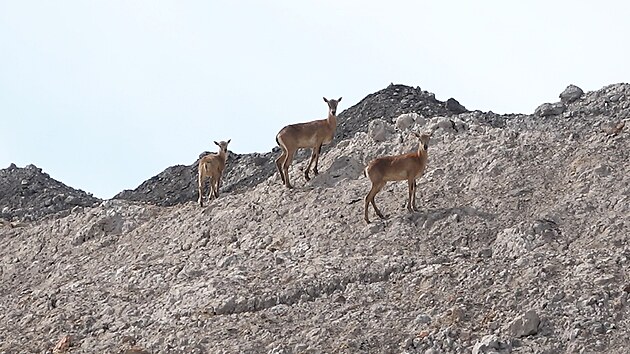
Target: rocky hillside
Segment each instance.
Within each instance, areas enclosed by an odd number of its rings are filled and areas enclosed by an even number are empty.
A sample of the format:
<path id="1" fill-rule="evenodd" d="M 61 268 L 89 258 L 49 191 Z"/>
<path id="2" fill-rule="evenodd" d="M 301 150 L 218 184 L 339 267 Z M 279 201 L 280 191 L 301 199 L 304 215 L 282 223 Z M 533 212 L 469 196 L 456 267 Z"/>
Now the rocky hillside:
<path id="1" fill-rule="evenodd" d="M 476 111 L 432 117 L 415 112 L 398 112 L 372 120 L 360 131 L 340 140 L 322 154 L 320 175 L 305 183 L 298 164 L 290 169 L 296 189 L 287 191 L 273 175 L 240 193 L 226 193 L 203 209 L 193 202 L 164 207 L 118 199 L 106 201 L 95 207 L 75 208 L 68 215 L 0 229 L 0 299 L 5 305 L 0 312 L 0 352 L 229 353 L 572 353 L 626 353 L 630 348 L 630 246 L 627 241 L 630 219 L 630 134 L 624 125 L 630 114 L 630 84 L 616 84 L 588 94 L 569 87 L 559 102 L 541 105 L 534 114 L 504 116 Z M 363 199 L 371 185 L 361 171 L 372 157 L 409 151 L 417 147 L 410 131 L 436 129 L 429 147 L 429 167 L 418 183 L 418 213 L 408 213 L 404 207 L 407 183 L 389 183 L 375 199 L 388 218 L 381 222 L 370 209 L 373 224 L 363 222 Z"/>
<path id="2" fill-rule="evenodd" d="M 144 182 L 134 190 L 125 190 L 115 195 L 113 199 L 144 202 L 161 206 L 171 206 L 197 200 L 198 196 L 197 182 L 198 160 L 189 165 L 178 165 L 169 167 L 157 175 Z M 221 193 L 240 192 L 265 180 L 276 172 L 276 168 L 273 162 L 279 154 L 275 152 L 243 154 L 235 154 L 229 151 L 221 189 Z M 302 153 L 298 160 L 303 160 L 306 154 Z M 199 155 L 200 158 L 210 152 L 204 152 Z"/>
<path id="3" fill-rule="evenodd" d="M 451 98 L 445 102 L 437 100 L 434 94 L 420 89 L 407 86 L 390 84 L 387 88 L 371 94 L 366 97 L 357 104 L 340 113 L 337 132 L 333 145 L 344 139 L 352 137 L 355 133 L 367 131 L 370 122 L 376 119 L 390 119 L 408 113 L 415 113 L 419 116 L 427 118 L 438 116 L 449 116 L 455 113 L 463 113 L 468 110 L 456 100 Z"/>
<path id="4" fill-rule="evenodd" d="M 29 165 L 22 169 L 12 164 L 7 169 L 0 169 L 0 218 L 8 222 L 14 220 L 32 221 L 51 214 L 67 211 L 77 206 L 93 206 L 99 203 L 100 199 L 94 197 L 86 192 L 72 188 L 52 178 L 35 165 Z"/>
<path id="5" fill-rule="evenodd" d="M 357 104 L 339 114 L 339 122 L 336 136 L 333 142 L 327 149 L 344 139 L 352 136 L 356 133 L 367 131 L 369 123 L 376 119 L 395 117 L 405 113 L 414 113 L 421 117 L 449 116 L 455 113 L 461 113 L 467 110 L 453 98 L 443 102 L 435 99 L 435 95 L 419 88 L 391 84 L 386 88 L 369 95 Z M 198 160 L 190 165 L 179 165 L 170 167 L 159 174 L 144 182 L 134 190 L 126 190 L 118 194 L 113 198 L 134 201 L 141 201 L 162 206 L 170 206 L 196 200 L 198 196 L 196 181 Z M 240 192 L 247 190 L 272 176 L 277 171 L 273 162 L 280 155 L 278 147 L 271 152 L 267 153 L 238 154 L 230 153 L 227 162 L 224 180 L 221 187 L 221 192 Z M 300 150 L 295 159 L 296 163 L 309 157 L 310 151 Z M 205 152 L 198 157 L 204 156 Z"/>

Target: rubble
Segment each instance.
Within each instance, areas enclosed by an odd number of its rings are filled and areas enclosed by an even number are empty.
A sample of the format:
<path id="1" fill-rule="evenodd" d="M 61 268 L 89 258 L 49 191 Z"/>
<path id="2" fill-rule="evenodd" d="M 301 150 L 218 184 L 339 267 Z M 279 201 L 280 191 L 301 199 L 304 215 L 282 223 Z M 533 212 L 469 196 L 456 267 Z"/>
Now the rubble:
<path id="1" fill-rule="evenodd" d="M 0 352 L 42 352 L 54 345 L 50 338 L 72 337 L 70 352 L 149 352 L 153 353 L 262 352 L 285 353 L 312 352 L 494 353 L 585 352 L 626 353 L 628 349 L 630 281 L 627 272 L 630 250 L 627 238 L 630 212 L 630 146 L 628 129 L 611 136 L 600 129 L 605 122 L 626 120 L 629 113 L 630 84 L 615 84 L 584 94 L 558 115 L 500 115 L 475 111 L 453 115 L 422 90 L 394 85 L 372 98 L 406 100 L 401 109 L 355 105 L 352 110 L 374 118 L 367 122 L 348 118 L 354 131 L 343 130 L 338 141 L 322 151 L 319 174 L 306 183 L 301 175 L 307 161 L 296 162 L 289 171 L 296 182 L 293 190 L 284 189 L 274 173 L 240 184 L 241 178 L 255 169 L 253 157 L 241 157 L 247 168 L 235 163 L 230 182 L 220 197 L 201 209 L 184 187 L 180 192 L 184 197 L 166 208 L 148 200 L 132 201 L 119 198 L 26 222 L 20 227 L 0 226 L 0 302 Z M 425 175 L 417 181 L 418 213 L 405 210 L 406 182 L 388 183 L 377 197 L 379 206 L 390 218 L 367 225 L 363 221 L 363 201 L 371 185 L 361 172 L 366 162 L 377 156 L 414 151 L 417 143 L 398 130 L 395 119 L 406 113 L 418 113 L 407 131 L 423 131 L 438 126 L 429 145 L 429 164 Z M 383 129 L 394 132 L 375 142 L 369 134 L 370 121 L 382 120 Z M 275 168 L 271 153 L 259 155 L 259 170 Z M 166 191 L 171 182 L 155 179 L 142 188 L 159 185 Z M 176 175 L 195 172 L 188 165 L 171 171 Z M 18 173 L 15 185 L 31 180 Z M 412 97 L 421 97 L 424 104 L 410 102 Z M 179 193 L 169 192 L 162 196 L 175 199 Z M 2 200 L 16 200 L 13 195 L 3 194 Z"/>

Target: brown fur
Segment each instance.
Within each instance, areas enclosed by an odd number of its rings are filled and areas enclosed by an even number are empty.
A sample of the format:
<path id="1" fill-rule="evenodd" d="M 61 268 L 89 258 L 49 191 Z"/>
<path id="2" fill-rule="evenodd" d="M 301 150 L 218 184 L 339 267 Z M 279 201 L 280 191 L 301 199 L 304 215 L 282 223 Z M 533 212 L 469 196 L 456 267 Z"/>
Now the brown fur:
<path id="1" fill-rule="evenodd" d="M 368 216 L 368 205 L 371 203 L 376 213 L 381 219 L 385 218 L 376 205 L 374 199 L 376 195 L 385 185 L 389 181 L 398 181 L 407 180 L 409 188 L 409 197 L 407 207 L 408 211 L 417 211 L 415 197 L 416 183 L 416 179 L 424 174 L 428 158 L 427 149 L 430 138 L 430 134 L 425 134 L 419 135 L 414 133 L 420 142 L 417 152 L 394 156 L 388 156 L 377 158 L 371 161 L 365 169 L 365 173 L 372 182 L 372 187 L 365 199 L 364 212 L 364 217 L 367 223 L 371 223 Z"/>
<path id="2" fill-rule="evenodd" d="M 336 112 L 337 106 L 342 98 L 329 100 L 324 97 L 324 101 L 328 104 L 329 110 L 327 118 L 304 123 L 293 124 L 284 127 L 276 136 L 276 141 L 282 150 L 282 154 L 276 161 L 277 169 L 285 186 L 292 188 L 289 178 L 288 169 L 293 159 L 296 152 L 299 148 L 312 148 L 311 158 L 304 173 L 305 179 L 310 181 L 309 171 L 314 162 L 313 174 L 318 175 L 318 161 L 322 145 L 330 143 L 334 137 L 337 121 Z"/>
<path id="3" fill-rule="evenodd" d="M 231 140 L 231 139 L 226 142 L 222 140 L 220 143 L 214 142 L 220 148 L 218 154 L 209 154 L 200 158 L 198 168 L 198 183 L 199 197 L 198 201 L 199 205 L 203 207 L 203 186 L 207 178 L 211 178 L 210 185 L 210 198 L 213 194 L 215 198 L 218 198 L 221 178 L 226 165 L 227 155 L 227 147 Z"/>

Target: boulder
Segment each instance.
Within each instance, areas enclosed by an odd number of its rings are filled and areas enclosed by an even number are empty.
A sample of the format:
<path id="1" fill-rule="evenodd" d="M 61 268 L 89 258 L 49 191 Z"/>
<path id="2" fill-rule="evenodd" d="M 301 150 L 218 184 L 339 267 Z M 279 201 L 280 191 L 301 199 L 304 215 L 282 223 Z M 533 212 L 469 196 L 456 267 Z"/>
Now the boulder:
<path id="1" fill-rule="evenodd" d="M 565 103 L 560 102 L 554 103 L 544 103 L 535 109 L 534 114 L 542 117 L 553 116 L 562 114 L 566 109 Z"/>
<path id="2" fill-rule="evenodd" d="M 509 326 L 509 331 L 512 336 L 517 337 L 523 337 L 531 335 L 538 333 L 538 327 L 540 323 L 540 319 L 537 313 L 533 310 L 528 310 L 524 315 L 520 316 L 513 321 Z"/>
<path id="3" fill-rule="evenodd" d="M 501 340 L 495 335 L 486 335 L 479 341 L 473 346 L 472 353 L 473 354 L 495 353 L 506 354 L 511 353 L 512 349 L 512 346 L 510 342 Z"/>
<path id="4" fill-rule="evenodd" d="M 579 99 L 584 93 L 582 89 L 574 85 L 570 85 L 561 93 L 560 93 L 559 97 L 563 103 L 568 104 L 573 102 Z"/>
<path id="5" fill-rule="evenodd" d="M 419 116 L 417 113 L 408 113 L 398 116 L 395 120 L 395 124 L 398 129 L 402 131 L 406 130 L 413 126 L 416 120 Z"/>
<path id="6" fill-rule="evenodd" d="M 371 121 L 368 127 L 368 136 L 376 142 L 381 142 L 387 140 L 393 132 L 392 126 L 388 124 L 382 119 L 376 119 Z"/>

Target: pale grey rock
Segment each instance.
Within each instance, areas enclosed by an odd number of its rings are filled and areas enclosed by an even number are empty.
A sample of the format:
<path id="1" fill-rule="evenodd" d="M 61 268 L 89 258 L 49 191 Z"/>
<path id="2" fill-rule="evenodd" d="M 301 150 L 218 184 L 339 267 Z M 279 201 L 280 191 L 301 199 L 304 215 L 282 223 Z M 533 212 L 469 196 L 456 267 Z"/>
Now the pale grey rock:
<path id="1" fill-rule="evenodd" d="M 615 284 L 617 283 L 617 277 L 614 275 L 602 275 L 604 276 L 597 277 L 594 282 L 595 284 L 599 286 L 603 286 Z"/>
<path id="2" fill-rule="evenodd" d="M 483 258 L 488 258 L 492 257 L 492 249 L 490 248 L 484 248 L 480 250 L 479 250 L 477 254 L 478 257 Z"/>
<path id="3" fill-rule="evenodd" d="M 526 235 L 517 227 L 505 229 L 498 233 L 492 248 L 492 258 L 509 259 L 514 259 L 522 256 L 532 249 L 532 241 L 528 239 Z"/>
<path id="4" fill-rule="evenodd" d="M 458 118 L 453 118 L 452 120 L 455 126 L 455 130 L 458 132 L 463 132 L 469 129 L 468 125 L 465 122 Z"/>
<path id="5" fill-rule="evenodd" d="M 436 129 L 440 128 L 439 129 L 446 132 L 453 133 L 457 132 L 456 127 L 456 125 L 453 119 L 446 117 L 437 117 L 439 118 L 434 118 L 432 121 L 432 126 Z"/>
<path id="6" fill-rule="evenodd" d="M 414 125 L 416 121 L 420 116 L 416 113 L 408 113 L 398 116 L 395 120 L 395 125 L 399 130 L 403 131 L 408 129 Z"/>
<path id="7" fill-rule="evenodd" d="M 533 310 L 529 310 L 523 315 L 513 320 L 509 327 L 510 334 L 515 337 L 523 337 L 533 335 L 538 333 L 538 327 L 540 323 L 540 319 L 537 313 Z"/>
<path id="8" fill-rule="evenodd" d="M 362 175 L 365 168 L 365 164 L 361 161 L 355 157 L 349 156 L 340 156 L 334 160 L 327 171 L 326 176 L 338 182 L 345 179 L 357 179 Z M 328 178 L 328 184 L 330 185 L 332 182 Z M 323 176 L 323 174 L 319 176 Z"/>
<path id="9" fill-rule="evenodd" d="M 416 323 L 423 324 L 427 324 L 431 322 L 431 318 L 429 315 L 425 314 L 420 314 L 415 318 Z"/>
<path id="10" fill-rule="evenodd" d="M 390 137 L 393 132 L 392 127 L 388 123 L 381 119 L 375 119 L 370 122 L 368 129 L 368 135 L 373 141 L 377 142 L 381 142 L 386 140 Z"/>
<path id="11" fill-rule="evenodd" d="M 294 350 L 295 353 L 299 353 L 307 351 L 308 347 L 308 345 L 304 343 L 299 343 L 295 345 Z"/>
<path id="12" fill-rule="evenodd" d="M 77 203 L 81 203 L 77 200 L 77 198 L 71 195 L 69 196 L 67 196 L 64 201 L 66 204 L 75 205 L 77 205 Z"/>
<path id="13" fill-rule="evenodd" d="M 472 350 L 472 354 L 488 354 L 492 353 L 501 354 L 507 354 L 512 352 L 512 344 L 508 341 L 499 339 L 499 337 L 495 335 L 486 335 L 474 345 Z"/>

